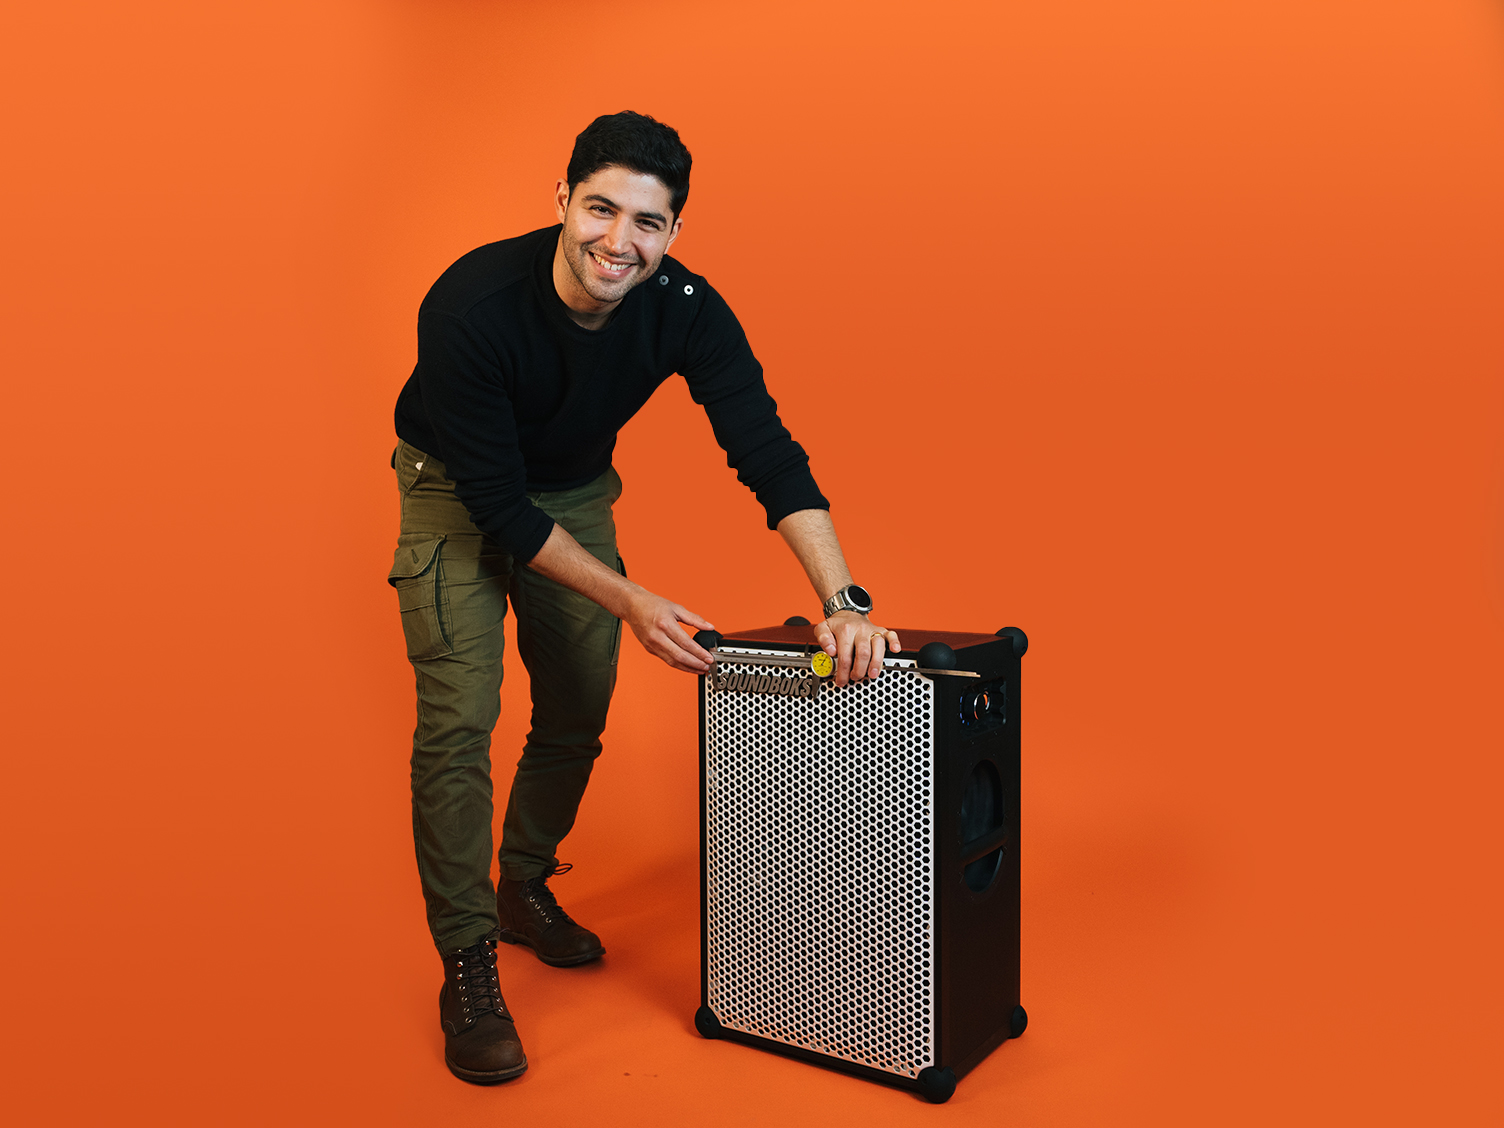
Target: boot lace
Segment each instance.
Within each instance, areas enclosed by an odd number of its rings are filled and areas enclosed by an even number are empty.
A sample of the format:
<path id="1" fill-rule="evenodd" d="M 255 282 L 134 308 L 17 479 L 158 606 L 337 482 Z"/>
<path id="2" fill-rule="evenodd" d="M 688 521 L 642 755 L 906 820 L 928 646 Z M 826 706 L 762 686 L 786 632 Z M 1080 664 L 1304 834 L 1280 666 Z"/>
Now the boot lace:
<path id="1" fill-rule="evenodd" d="M 496 967 L 496 938 L 488 935 L 476 944 L 455 953 L 451 970 L 460 999 L 463 1017 L 467 1025 L 472 1024 L 477 1017 L 485 1013 L 492 1013 L 511 1019 L 501 995 Z"/>
<path id="2" fill-rule="evenodd" d="M 568 872 L 573 868 L 571 863 L 561 863 L 545 874 L 526 880 L 523 884 L 523 895 L 534 908 L 546 926 L 551 926 L 557 923 L 574 923 L 572 919 L 558 903 L 554 894 L 548 887 L 547 882 L 551 877 L 561 875 Z"/>

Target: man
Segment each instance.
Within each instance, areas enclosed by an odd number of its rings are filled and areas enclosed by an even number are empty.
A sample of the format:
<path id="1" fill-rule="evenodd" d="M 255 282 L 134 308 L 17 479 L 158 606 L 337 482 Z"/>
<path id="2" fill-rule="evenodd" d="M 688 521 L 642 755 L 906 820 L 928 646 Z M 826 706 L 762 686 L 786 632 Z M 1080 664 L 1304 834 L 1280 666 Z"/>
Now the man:
<path id="1" fill-rule="evenodd" d="M 398 398 L 394 458 L 401 500 L 401 530 L 390 580 L 396 588 L 419 700 L 411 769 L 415 846 L 430 928 L 446 970 L 439 1004 L 449 1069 L 464 1080 L 489 1084 L 520 1075 L 528 1064 L 498 984 L 495 943 L 528 945 L 545 963 L 568 968 L 602 956 L 601 940 L 564 913 L 546 882 L 562 869 L 554 851 L 571 828 L 596 757 L 614 684 L 622 621 L 649 651 L 677 670 L 704 674 L 712 660 L 684 628 L 712 628 L 701 616 L 629 581 L 617 549 L 611 508 L 622 487 L 610 461 L 617 433 L 666 378 L 677 371 L 710 418 L 717 441 L 801 563 L 826 607 L 814 639 L 836 660 L 835 683 L 879 676 L 885 651 L 899 649 L 898 637 L 869 621 L 870 599 L 852 580 L 805 453 L 780 421 L 736 316 L 708 283 L 665 254 L 681 230 L 692 158 L 673 129 L 631 112 L 600 117 L 580 135 L 555 200 L 560 225 L 479 248 L 449 267 L 419 309 L 417 366 Z M 517 647 L 532 679 L 532 723 L 504 816 L 498 887 L 490 885 L 492 798 L 488 747 L 498 717 L 507 601 L 515 614 Z"/>

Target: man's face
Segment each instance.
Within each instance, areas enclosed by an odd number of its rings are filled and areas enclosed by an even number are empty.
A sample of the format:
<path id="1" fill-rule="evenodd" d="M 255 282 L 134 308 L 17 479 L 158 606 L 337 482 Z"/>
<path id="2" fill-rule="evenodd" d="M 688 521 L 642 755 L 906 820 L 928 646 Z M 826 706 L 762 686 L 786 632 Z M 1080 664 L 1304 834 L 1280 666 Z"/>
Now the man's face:
<path id="1" fill-rule="evenodd" d="M 609 165 L 578 184 L 571 195 L 565 181 L 559 181 L 556 196 L 556 211 L 563 225 L 560 250 L 581 293 L 560 293 L 568 305 L 578 308 L 574 299 L 586 297 L 585 306 L 596 308 L 617 304 L 632 288 L 653 275 L 670 245 L 676 238 L 682 221 L 671 214 L 669 189 L 655 177 Z"/>

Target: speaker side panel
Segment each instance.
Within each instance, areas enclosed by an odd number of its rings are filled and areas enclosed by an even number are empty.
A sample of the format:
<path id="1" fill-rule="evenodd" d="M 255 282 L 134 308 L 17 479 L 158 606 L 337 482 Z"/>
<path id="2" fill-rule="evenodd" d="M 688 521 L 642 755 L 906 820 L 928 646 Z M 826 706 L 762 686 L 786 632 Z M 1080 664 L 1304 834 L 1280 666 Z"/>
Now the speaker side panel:
<path id="1" fill-rule="evenodd" d="M 1014 1008 L 1019 1004 L 1019 829 L 1020 797 L 1018 658 L 1008 656 L 967 686 L 948 686 L 937 734 L 938 807 L 936 885 L 940 927 L 938 941 L 941 972 L 940 1042 L 942 1063 L 962 1075 L 1007 1037 Z M 981 686 L 1003 691 L 1005 705 L 989 725 L 961 723 L 961 703 Z M 995 788 L 987 827 L 977 826 L 977 793 Z M 995 870 L 989 866 L 991 855 L 973 861 L 978 841 L 998 843 Z M 970 807 L 963 819 L 968 783 L 973 784 Z M 979 790 L 977 780 L 994 781 Z"/>

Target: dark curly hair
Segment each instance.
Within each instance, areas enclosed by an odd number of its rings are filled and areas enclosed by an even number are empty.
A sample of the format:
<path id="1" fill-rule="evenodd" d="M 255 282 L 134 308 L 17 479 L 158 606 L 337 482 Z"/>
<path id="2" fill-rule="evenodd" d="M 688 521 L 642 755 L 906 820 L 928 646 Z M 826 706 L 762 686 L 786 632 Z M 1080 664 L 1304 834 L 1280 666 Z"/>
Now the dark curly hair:
<path id="1" fill-rule="evenodd" d="M 669 189 L 672 213 L 677 217 L 687 200 L 692 157 L 674 129 L 648 116 L 629 111 L 598 117 L 578 135 L 566 174 L 570 194 L 583 181 L 605 167 L 617 166 L 658 179 Z"/>

